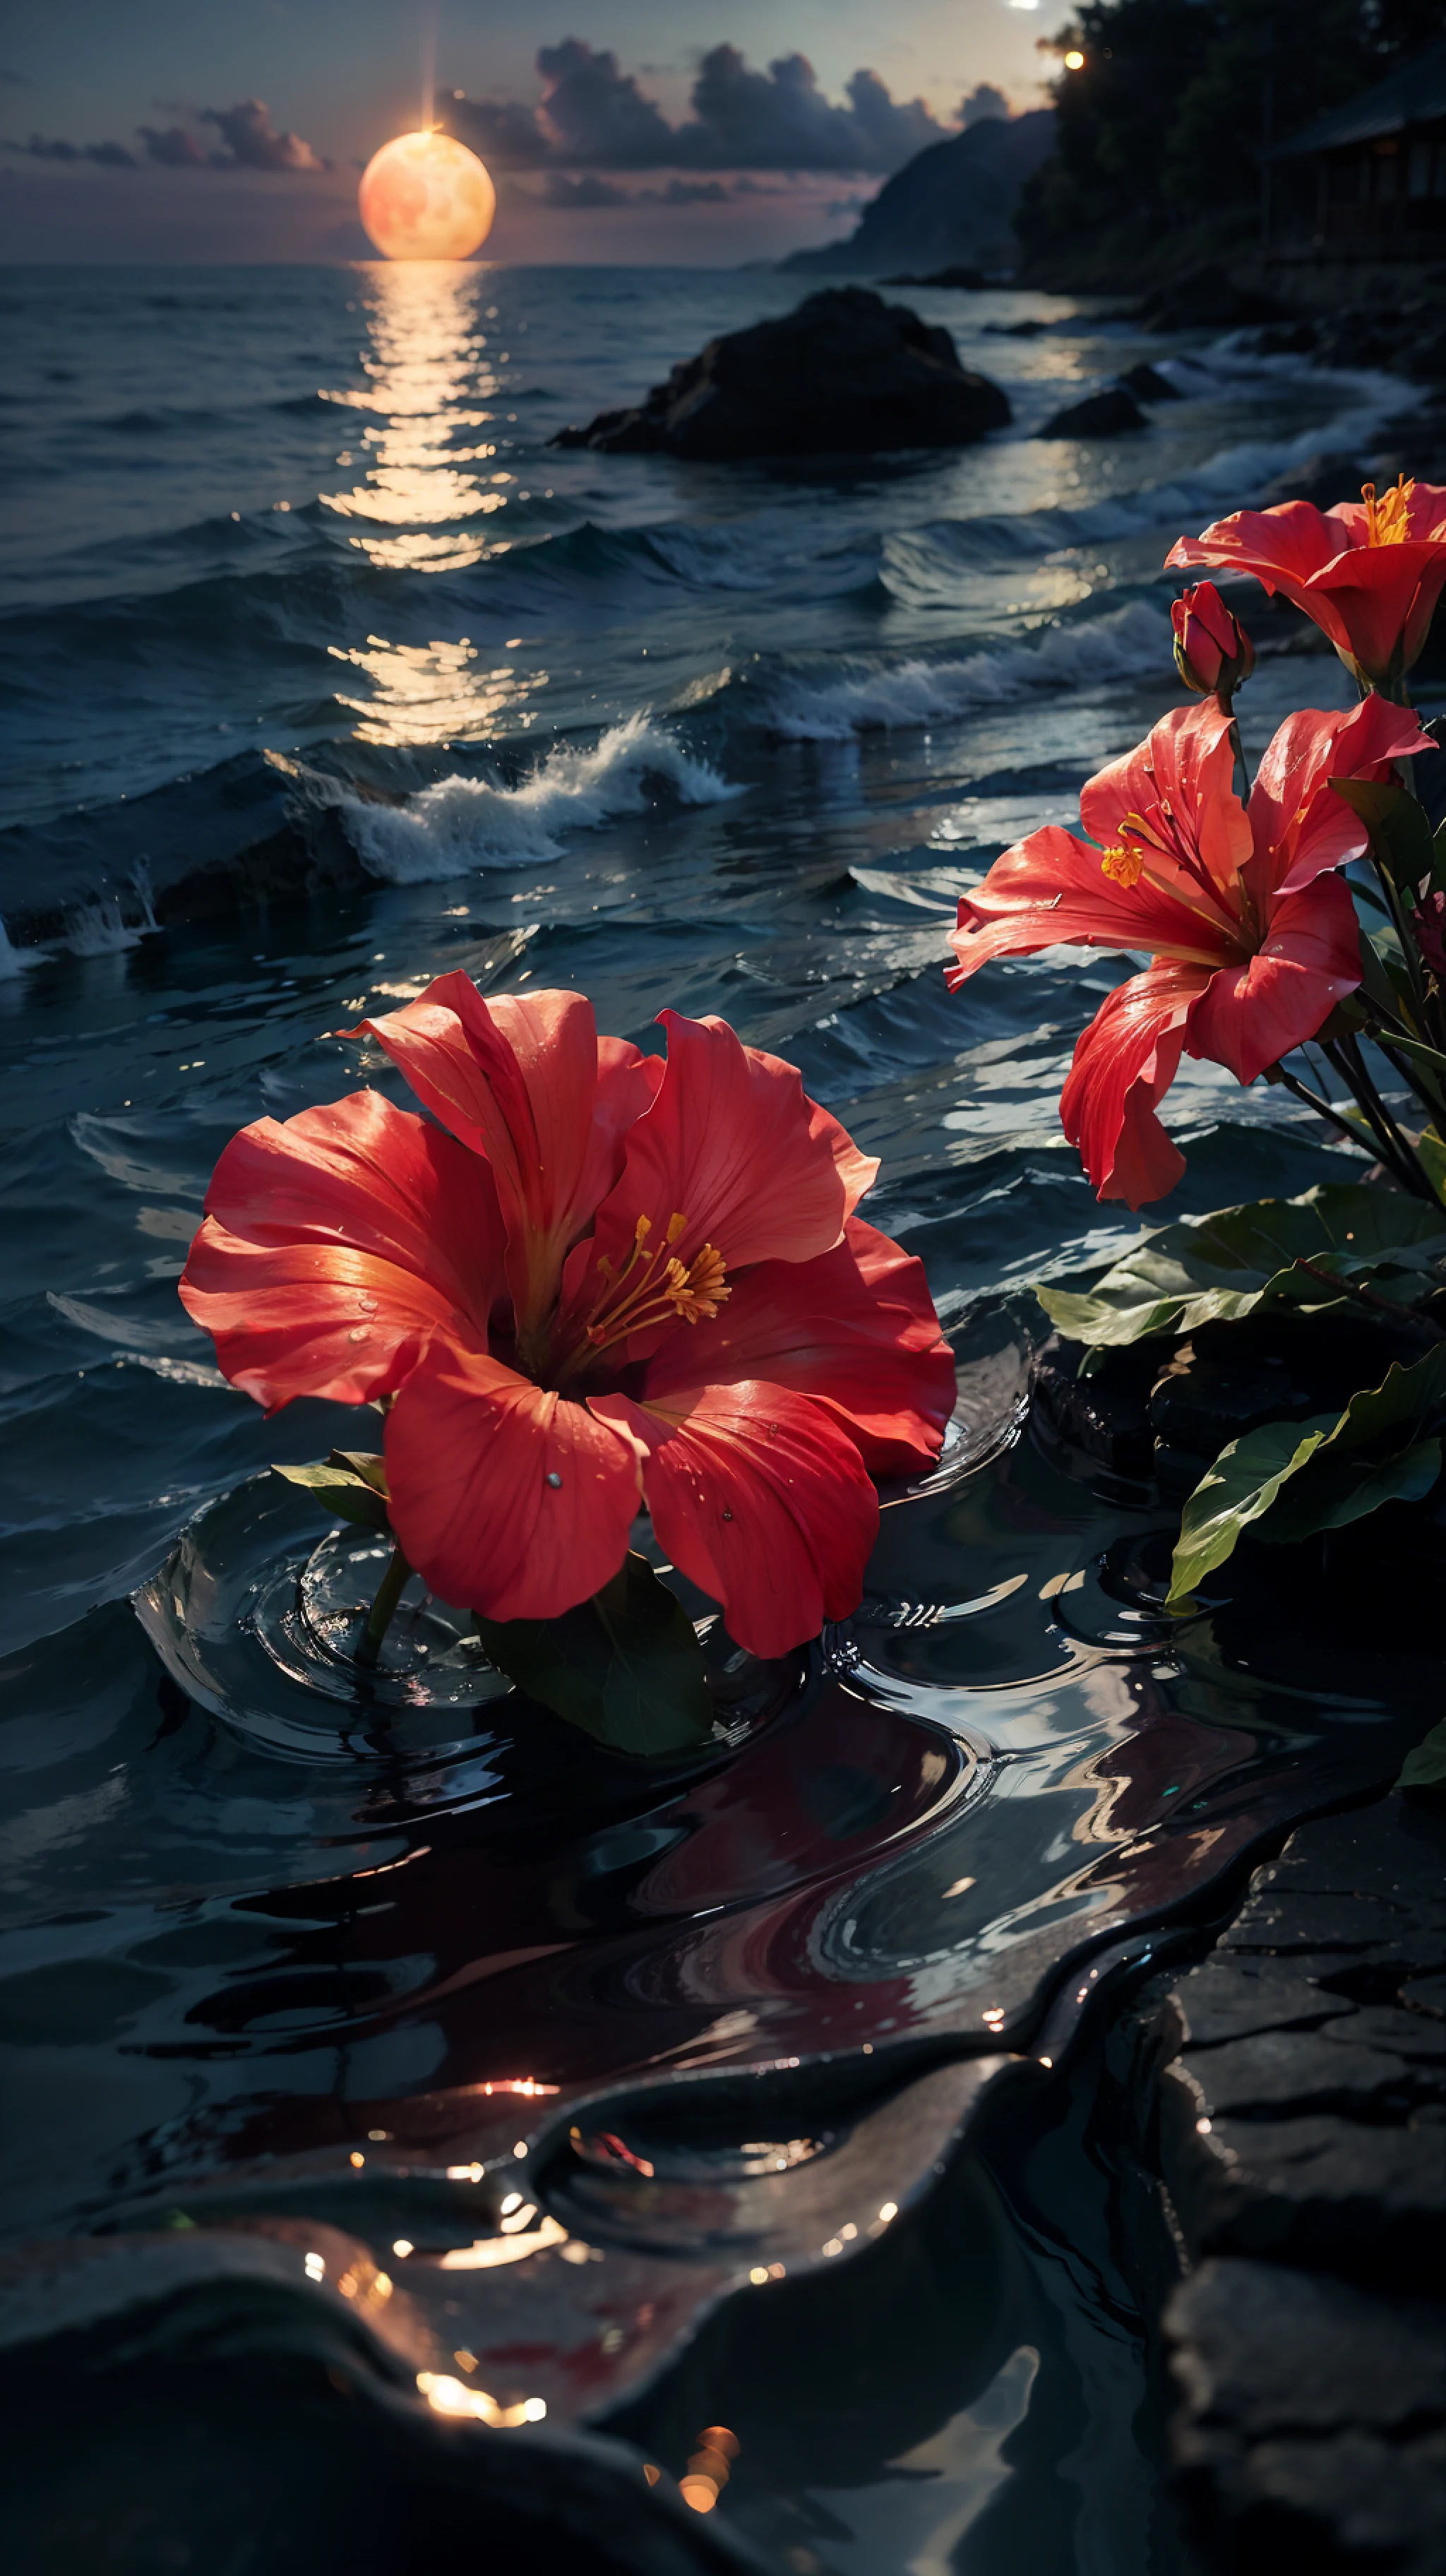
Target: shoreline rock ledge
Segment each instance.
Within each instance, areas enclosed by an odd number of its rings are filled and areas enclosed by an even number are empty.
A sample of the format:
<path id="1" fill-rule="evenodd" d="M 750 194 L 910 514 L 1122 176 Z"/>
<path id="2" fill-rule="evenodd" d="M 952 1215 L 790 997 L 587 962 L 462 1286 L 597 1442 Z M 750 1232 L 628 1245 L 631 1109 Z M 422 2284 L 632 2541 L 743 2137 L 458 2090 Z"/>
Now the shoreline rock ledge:
<path id="1" fill-rule="evenodd" d="M 993 381 L 961 367 L 950 333 L 863 287 L 816 292 L 792 313 L 711 341 L 699 355 L 681 364 L 636 407 L 599 414 L 586 428 L 566 428 L 551 441 L 552 446 L 612 453 L 657 453 L 697 460 L 860 453 L 967 445 L 1011 421 L 1008 397 Z"/>

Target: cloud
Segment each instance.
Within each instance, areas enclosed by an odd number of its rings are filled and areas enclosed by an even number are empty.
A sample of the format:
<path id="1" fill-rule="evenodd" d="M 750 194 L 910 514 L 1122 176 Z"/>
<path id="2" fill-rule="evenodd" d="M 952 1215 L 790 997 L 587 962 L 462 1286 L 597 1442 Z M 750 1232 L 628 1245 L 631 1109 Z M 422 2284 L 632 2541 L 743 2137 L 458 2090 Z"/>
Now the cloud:
<path id="1" fill-rule="evenodd" d="M 205 156 L 193 137 L 178 125 L 162 131 L 144 125 L 137 130 L 145 144 L 147 159 L 166 167 L 198 167 L 204 165 Z"/>
<path id="2" fill-rule="evenodd" d="M 981 82 L 962 99 L 958 113 L 960 125 L 966 129 L 979 122 L 991 119 L 1010 119 L 1012 112 L 1009 100 L 996 86 Z"/>
<path id="3" fill-rule="evenodd" d="M 0 148 L 29 157 L 66 162 L 87 160 L 109 167 L 135 167 L 135 156 L 119 143 L 109 141 L 81 146 L 60 138 L 47 138 L 33 132 L 25 143 L 7 139 Z"/>
<path id="4" fill-rule="evenodd" d="M 573 177 L 558 171 L 548 171 L 541 193 L 541 201 L 550 206 L 576 210 L 609 209 L 633 203 L 630 193 L 594 173 Z"/>
<path id="5" fill-rule="evenodd" d="M 736 46 L 721 43 L 704 54 L 692 89 L 690 118 L 673 127 L 611 52 L 569 37 L 536 56 L 544 91 L 537 107 L 453 95 L 447 122 L 497 167 L 583 167 L 616 169 L 892 171 L 924 145 L 941 140 L 952 128 L 939 124 L 922 101 L 896 102 L 877 73 L 860 68 L 847 83 L 845 105 L 832 104 L 820 89 L 811 65 L 800 53 L 778 58 L 763 71 L 752 69 Z"/>
<path id="6" fill-rule="evenodd" d="M 647 190 L 642 193 L 658 202 L 675 206 L 728 202 L 736 192 L 715 181 L 689 181 L 674 177 L 663 190 Z"/>
<path id="7" fill-rule="evenodd" d="M 207 153 L 189 130 L 179 122 L 163 130 L 143 125 L 136 130 L 144 146 L 144 160 L 168 168 L 252 169 L 312 173 L 327 173 L 333 165 L 295 134 L 276 132 L 264 103 L 253 98 L 225 110 L 196 110 L 198 122 L 216 126 L 227 149 Z M 113 169 L 137 167 L 137 156 L 121 143 L 109 141 L 81 146 L 60 138 L 49 139 L 33 132 L 26 143 L 6 139 L 1 149 L 37 158 L 66 162 L 87 160 Z"/>
<path id="8" fill-rule="evenodd" d="M 226 156 L 217 156 L 221 165 L 272 171 L 324 173 L 333 165 L 293 132 L 278 132 L 271 124 L 269 110 L 263 101 L 252 98 L 220 111 L 209 107 L 198 112 L 200 122 L 216 126 L 228 151 Z"/>

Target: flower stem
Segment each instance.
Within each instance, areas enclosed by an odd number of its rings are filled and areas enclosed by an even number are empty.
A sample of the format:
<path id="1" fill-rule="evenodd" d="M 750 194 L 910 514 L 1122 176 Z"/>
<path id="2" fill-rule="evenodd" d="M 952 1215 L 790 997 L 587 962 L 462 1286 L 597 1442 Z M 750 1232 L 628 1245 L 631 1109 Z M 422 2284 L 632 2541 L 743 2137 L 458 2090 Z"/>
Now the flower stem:
<path id="1" fill-rule="evenodd" d="M 1438 1194 L 1376 1092 L 1354 1039 L 1342 1038 L 1324 1044 L 1322 1051 L 1346 1084 L 1368 1122 L 1380 1148 L 1382 1160 L 1410 1194 L 1426 1199 L 1432 1206 L 1439 1205 Z"/>
<path id="2" fill-rule="evenodd" d="M 398 1544 L 373 1600 L 362 1637 L 356 1649 L 356 1662 L 371 1667 L 377 1663 L 381 1646 L 412 1570 Z"/>

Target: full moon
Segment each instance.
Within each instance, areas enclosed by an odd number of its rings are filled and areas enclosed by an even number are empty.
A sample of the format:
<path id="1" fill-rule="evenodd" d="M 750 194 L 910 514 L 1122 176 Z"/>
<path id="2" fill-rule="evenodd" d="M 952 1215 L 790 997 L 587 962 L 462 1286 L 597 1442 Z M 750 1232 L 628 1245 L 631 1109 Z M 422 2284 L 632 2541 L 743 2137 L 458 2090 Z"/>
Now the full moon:
<path id="1" fill-rule="evenodd" d="M 483 162 L 460 142 L 439 132 L 419 131 L 395 138 L 373 155 L 359 186 L 359 216 L 372 243 L 389 260 L 462 260 L 476 251 L 492 227 L 496 201 L 494 185 Z"/>

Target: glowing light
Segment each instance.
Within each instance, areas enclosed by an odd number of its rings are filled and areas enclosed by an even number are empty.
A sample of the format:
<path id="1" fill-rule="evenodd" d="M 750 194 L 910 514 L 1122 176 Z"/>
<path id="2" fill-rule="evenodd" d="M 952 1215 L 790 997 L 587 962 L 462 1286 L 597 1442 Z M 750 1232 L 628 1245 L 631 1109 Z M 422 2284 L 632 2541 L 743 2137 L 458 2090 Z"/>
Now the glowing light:
<path id="1" fill-rule="evenodd" d="M 395 2256 L 403 2259 L 411 2254 L 414 2249 L 412 2240 L 399 2239 L 394 2241 L 392 2250 Z"/>
<path id="2" fill-rule="evenodd" d="M 493 2429 L 513 2429 L 525 2423 L 545 2421 L 547 2410 L 546 2401 L 535 2397 L 510 2405 L 502 2405 L 486 2391 L 470 2389 L 461 2381 L 447 2375 L 423 2372 L 417 2374 L 417 2388 L 433 2410 L 447 2417 L 469 2417 L 483 2422 Z"/>
<path id="3" fill-rule="evenodd" d="M 325 2257 L 315 2252 L 308 2252 L 305 2257 L 304 2267 L 307 2278 L 318 2283 L 325 2277 Z"/>
<path id="4" fill-rule="evenodd" d="M 362 176 L 358 198 L 361 221 L 373 245 L 391 260 L 462 260 L 471 257 L 487 237 L 495 216 L 496 194 L 490 175 L 480 159 L 454 138 L 435 132 L 416 132 L 395 138 L 374 155 Z"/>
<path id="5" fill-rule="evenodd" d="M 1065 69 L 1069 71 L 1078 71 L 1084 68 L 1086 58 L 1082 51 L 1075 49 L 1071 49 L 1064 54 L 1063 59 Z"/>
<path id="6" fill-rule="evenodd" d="M 472 2246 L 447 2250 L 441 2257 L 441 2268 L 445 2270 L 475 2270 L 495 2268 L 515 2262 L 550 2247 L 564 2245 L 568 2232 L 551 2216 L 543 2218 L 537 2228 L 521 2234 L 506 2235 L 476 2242 Z"/>
<path id="7" fill-rule="evenodd" d="M 365 2156 L 360 2152 L 354 2151 L 350 2154 L 349 2161 L 353 2168 L 360 2169 L 365 2165 Z"/>
<path id="8" fill-rule="evenodd" d="M 898 2214 L 898 2205 L 892 2201 L 888 2201 L 880 2207 L 878 2214 L 879 2221 L 887 2226 Z"/>

